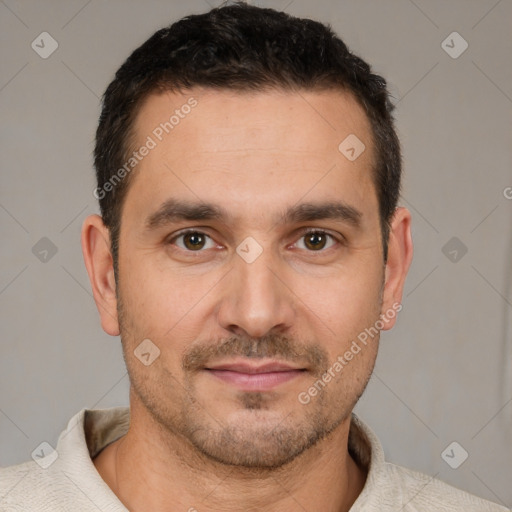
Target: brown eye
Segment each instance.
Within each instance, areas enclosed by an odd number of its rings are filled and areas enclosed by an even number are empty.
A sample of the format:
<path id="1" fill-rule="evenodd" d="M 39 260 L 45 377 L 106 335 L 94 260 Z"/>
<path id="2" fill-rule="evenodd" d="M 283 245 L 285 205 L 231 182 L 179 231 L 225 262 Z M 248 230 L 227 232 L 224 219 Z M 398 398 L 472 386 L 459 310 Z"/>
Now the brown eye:
<path id="1" fill-rule="evenodd" d="M 175 245 L 181 249 L 189 251 L 198 252 L 205 249 L 213 248 L 215 245 L 211 237 L 202 232 L 194 231 L 189 231 L 181 234 L 173 238 L 170 242 Z"/>
<path id="2" fill-rule="evenodd" d="M 184 244 L 188 249 L 193 250 L 202 249 L 205 244 L 205 237 L 201 233 L 194 232 L 183 235 Z"/>
<path id="3" fill-rule="evenodd" d="M 322 233 L 315 232 L 313 233 L 308 233 L 305 237 L 305 244 L 309 249 L 316 250 L 324 248 L 326 241 L 326 235 Z"/>
<path id="4" fill-rule="evenodd" d="M 317 251 L 317 252 L 330 247 L 334 244 L 334 237 L 326 232 L 316 230 L 318 231 L 311 231 L 304 234 L 301 238 L 304 242 L 298 246 L 304 248 L 310 251 Z M 303 247 L 299 246 L 303 244 Z"/>

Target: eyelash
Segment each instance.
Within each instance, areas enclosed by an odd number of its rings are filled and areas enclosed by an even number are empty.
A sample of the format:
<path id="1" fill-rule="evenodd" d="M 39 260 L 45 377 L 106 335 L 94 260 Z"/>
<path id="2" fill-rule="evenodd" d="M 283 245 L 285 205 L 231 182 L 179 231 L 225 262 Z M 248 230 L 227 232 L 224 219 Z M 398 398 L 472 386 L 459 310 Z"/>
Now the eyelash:
<path id="1" fill-rule="evenodd" d="M 341 235 L 337 237 L 331 233 L 323 229 L 317 228 L 305 228 L 300 234 L 299 239 L 301 239 L 308 235 L 313 233 L 322 235 L 327 236 L 333 241 L 340 245 L 345 245 L 344 239 Z M 196 233 L 207 237 L 213 241 L 212 237 L 205 233 L 197 229 L 190 228 L 176 234 L 166 242 L 170 245 L 174 245 L 174 242 L 181 237 L 191 233 Z M 189 250 L 185 248 L 178 247 L 179 250 L 184 251 L 190 254 L 196 253 L 201 254 L 199 253 L 205 252 L 205 249 L 200 249 L 196 251 Z M 313 254 L 316 253 L 324 253 L 335 246 L 331 246 L 326 249 L 321 249 L 317 251 L 310 250 L 306 251 Z"/>

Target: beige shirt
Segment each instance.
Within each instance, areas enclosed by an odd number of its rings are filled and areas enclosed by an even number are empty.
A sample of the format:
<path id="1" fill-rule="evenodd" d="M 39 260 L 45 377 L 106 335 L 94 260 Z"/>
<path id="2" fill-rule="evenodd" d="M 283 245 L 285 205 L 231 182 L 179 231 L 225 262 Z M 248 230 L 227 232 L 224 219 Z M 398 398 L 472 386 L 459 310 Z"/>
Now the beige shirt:
<path id="1" fill-rule="evenodd" d="M 91 410 L 83 409 L 70 420 L 66 429 L 61 433 L 55 450 L 48 444 L 41 445 L 32 454 L 34 460 L 18 465 L 0 469 L 0 512 L 77 512 L 81 511 L 102 512 L 127 512 L 127 510 L 103 480 L 91 460 L 106 446 L 126 433 L 129 426 L 129 407 L 117 407 L 103 410 Z M 368 469 L 367 480 L 363 490 L 350 510 L 352 512 L 446 512 L 450 511 L 471 512 L 506 512 L 510 510 L 450 486 L 432 477 L 386 462 L 381 445 L 375 434 L 357 416 L 353 414 L 349 437 L 349 449 L 353 457 Z"/>

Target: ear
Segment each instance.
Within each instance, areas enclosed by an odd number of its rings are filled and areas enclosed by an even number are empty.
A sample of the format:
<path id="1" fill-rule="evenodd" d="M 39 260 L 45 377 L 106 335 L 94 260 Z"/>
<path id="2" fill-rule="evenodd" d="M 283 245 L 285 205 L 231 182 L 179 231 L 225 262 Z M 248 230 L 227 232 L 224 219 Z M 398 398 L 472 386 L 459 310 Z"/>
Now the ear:
<path id="1" fill-rule="evenodd" d="M 411 232 L 411 214 L 405 207 L 398 207 L 395 211 L 391 223 L 388 244 L 388 257 L 385 269 L 385 279 L 381 312 L 381 316 L 385 316 L 385 320 L 383 330 L 389 330 L 394 326 L 396 319 L 396 314 L 401 308 L 401 302 L 405 280 L 408 271 L 412 260 L 413 252 L 413 246 Z M 390 311 L 395 311 L 391 318 Z"/>
<path id="2" fill-rule="evenodd" d="M 95 302 L 100 315 L 102 328 L 108 335 L 115 336 L 120 334 L 117 311 L 116 286 L 113 265 L 113 261 L 110 249 L 110 232 L 99 215 L 90 215 L 85 220 L 82 227 L 81 242 L 83 255 L 91 285 Z"/>

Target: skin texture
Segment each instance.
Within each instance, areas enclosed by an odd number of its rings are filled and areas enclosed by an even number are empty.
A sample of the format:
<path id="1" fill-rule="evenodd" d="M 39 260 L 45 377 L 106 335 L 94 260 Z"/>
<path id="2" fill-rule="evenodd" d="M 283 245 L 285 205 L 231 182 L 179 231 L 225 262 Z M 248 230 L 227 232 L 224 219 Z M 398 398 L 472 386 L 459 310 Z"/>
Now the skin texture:
<path id="1" fill-rule="evenodd" d="M 131 423 L 129 433 L 103 450 L 94 462 L 101 476 L 130 510 L 177 511 L 195 508 L 199 511 L 242 510 L 289 511 L 298 510 L 347 511 L 363 488 L 366 475 L 346 450 L 351 411 L 365 388 L 374 366 L 378 345 L 378 334 L 305 405 L 298 400 L 299 393 L 307 391 L 350 347 L 353 340 L 399 303 L 412 255 L 409 211 L 398 207 L 392 221 L 387 265 L 383 260 L 377 198 L 371 172 L 374 158 L 370 126 L 363 110 L 349 94 L 339 91 L 323 91 L 239 93 L 197 88 L 185 93 L 152 94 L 142 107 L 136 120 L 137 149 L 158 126 L 192 97 L 198 104 L 138 163 L 122 211 L 117 291 L 113 272 L 109 233 L 96 214 L 85 219 L 82 234 L 83 253 L 104 331 L 113 336 L 121 335 L 124 355 L 130 378 Z M 219 364 L 245 362 L 254 365 L 278 360 L 302 371 L 269 389 L 243 389 L 205 369 Z M 167 199 L 211 203 L 223 208 L 228 216 L 222 219 L 176 220 L 148 230 L 146 221 Z M 278 215 L 301 203 L 341 202 L 360 212 L 359 222 L 331 219 L 283 222 Z M 355 161 L 349 161 L 337 147 L 350 134 L 355 134 L 367 147 Z M 161 351 L 158 357 L 146 367 L 133 352 L 147 338 Z M 262 253 L 249 264 L 236 249 L 244 248 L 253 256 L 258 246 Z M 332 236 L 304 234 L 305 228 L 326 230 Z M 184 228 L 195 228 L 199 235 L 180 236 Z M 389 318 L 383 328 L 392 328 L 395 319 Z M 258 244 L 244 245 L 248 236 Z"/>

